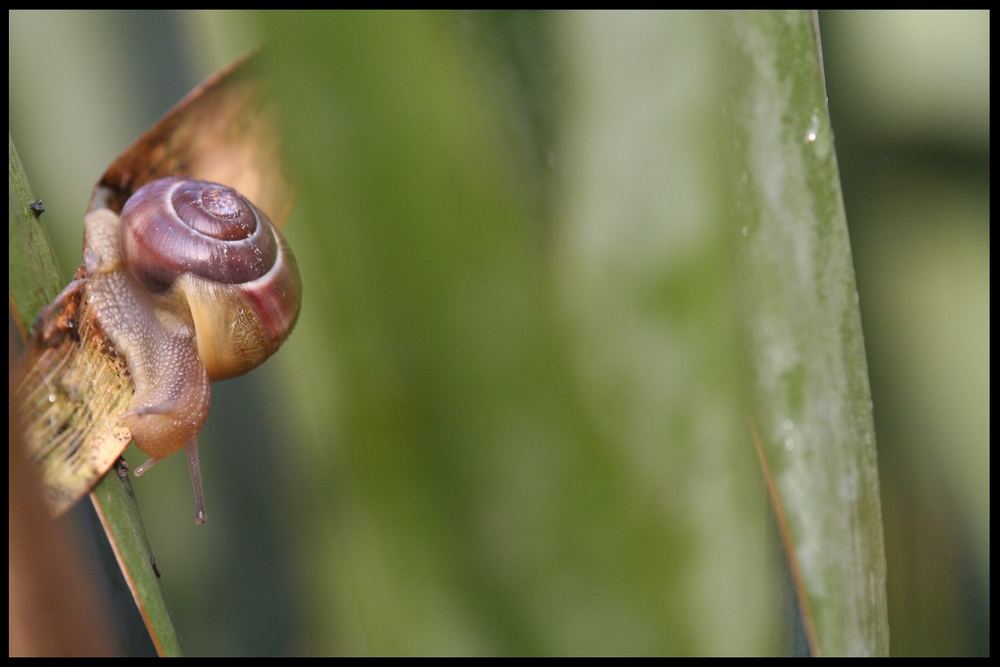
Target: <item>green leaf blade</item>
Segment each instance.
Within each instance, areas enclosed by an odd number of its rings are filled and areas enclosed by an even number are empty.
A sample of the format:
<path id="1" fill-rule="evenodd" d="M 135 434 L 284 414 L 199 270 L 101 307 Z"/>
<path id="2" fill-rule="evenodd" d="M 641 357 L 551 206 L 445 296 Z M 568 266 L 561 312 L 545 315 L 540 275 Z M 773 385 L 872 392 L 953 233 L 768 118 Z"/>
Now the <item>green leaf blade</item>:
<path id="1" fill-rule="evenodd" d="M 872 410 L 857 295 L 824 82 L 815 15 L 807 12 L 752 12 L 731 17 L 737 60 L 734 145 L 736 204 L 743 240 L 747 342 L 754 376 L 753 411 L 762 446 L 788 523 L 794 566 L 798 571 L 807 620 L 815 629 L 813 652 L 834 655 L 885 655 L 888 650 L 884 549 Z"/>
<path id="2" fill-rule="evenodd" d="M 11 136 L 9 134 L 9 298 L 15 321 L 24 335 L 33 317 L 57 295 L 63 284 L 43 226 L 39 222 L 39 213 L 32 209 L 35 198 L 28 182 Z"/>

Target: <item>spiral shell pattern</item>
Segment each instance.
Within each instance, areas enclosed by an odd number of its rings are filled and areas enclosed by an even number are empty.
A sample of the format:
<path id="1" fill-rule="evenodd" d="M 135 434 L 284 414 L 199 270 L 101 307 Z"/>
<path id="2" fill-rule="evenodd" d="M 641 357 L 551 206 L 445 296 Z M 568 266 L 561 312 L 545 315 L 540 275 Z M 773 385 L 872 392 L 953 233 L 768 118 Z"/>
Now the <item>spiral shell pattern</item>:
<path id="1" fill-rule="evenodd" d="M 123 228 L 123 253 L 130 271 L 140 284 L 153 291 L 168 290 L 180 274 L 189 272 L 201 277 L 227 284 L 245 283 L 261 277 L 275 263 L 278 243 L 273 225 L 264 214 L 233 189 L 212 182 L 166 178 L 147 183 L 129 198 L 122 210 Z"/>
<path id="2" fill-rule="evenodd" d="M 205 181 L 165 178 L 146 184 L 132 195 L 122 209 L 122 253 L 130 274 L 144 288 L 167 299 L 180 295 L 186 299 L 196 332 L 198 352 L 212 379 L 231 377 L 250 370 L 275 351 L 293 327 L 299 310 L 301 284 L 295 260 L 282 236 L 263 212 L 232 188 Z"/>

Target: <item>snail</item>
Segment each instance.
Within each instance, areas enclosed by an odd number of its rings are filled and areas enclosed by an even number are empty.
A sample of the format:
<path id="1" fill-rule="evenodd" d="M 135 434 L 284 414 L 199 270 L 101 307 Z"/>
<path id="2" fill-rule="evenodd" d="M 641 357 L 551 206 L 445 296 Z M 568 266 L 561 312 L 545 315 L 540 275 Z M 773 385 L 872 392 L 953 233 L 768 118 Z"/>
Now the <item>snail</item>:
<path id="1" fill-rule="evenodd" d="M 27 377 L 19 404 L 28 406 L 29 447 L 42 467 L 43 480 L 56 513 L 76 501 L 116 459 L 130 438 L 149 459 L 134 470 L 137 477 L 174 452 L 184 449 L 195 495 L 196 523 L 204 523 L 206 516 L 196 441 L 209 413 L 211 381 L 233 377 L 253 369 L 278 349 L 292 330 L 300 308 L 301 282 L 295 260 L 280 232 L 262 211 L 231 187 L 207 181 L 168 177 L 145 183 L 126 200 L 120 214 L 108 207 L 96 207 L 85 218 L 83 263 L 75 279 L 41 315 L 35 329 L 42 353 Z M 110 396 L 102 402 L 79 395 L 100 390 Z M 109 366 L 119 390 L 108 389 Z M 63 339 L 69 335 L 77 340 L 70 346 Z"/>

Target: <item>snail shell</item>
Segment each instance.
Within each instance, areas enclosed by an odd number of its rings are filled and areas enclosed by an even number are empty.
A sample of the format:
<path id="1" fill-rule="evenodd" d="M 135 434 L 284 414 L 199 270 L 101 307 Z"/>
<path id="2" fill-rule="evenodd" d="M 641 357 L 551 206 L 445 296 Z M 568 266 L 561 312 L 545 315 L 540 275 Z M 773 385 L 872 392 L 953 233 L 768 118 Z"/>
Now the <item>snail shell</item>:
<path id="1" fill-rule="evenodd" d="M 134 280 L 151 292 L 177 295 L 193 317 L 198 353 L 212 380 L 228 378 L 250 371 L 275 351 L 290 333 L 299 312 L 301 285 L 296 262 L 279 231 L 261 211 L 230 187 L 208 182 L 167 178 L 151 182 L 137 191 L 126 203 L 121 213 L 123 258 Z"/>

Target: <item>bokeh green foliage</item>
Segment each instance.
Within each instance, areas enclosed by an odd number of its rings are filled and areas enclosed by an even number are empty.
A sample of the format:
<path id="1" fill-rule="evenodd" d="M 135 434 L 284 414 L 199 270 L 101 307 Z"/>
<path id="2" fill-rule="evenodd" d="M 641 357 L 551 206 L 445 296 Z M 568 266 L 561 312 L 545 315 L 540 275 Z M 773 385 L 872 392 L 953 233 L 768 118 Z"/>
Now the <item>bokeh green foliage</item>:
<path id="1" fill-rule="evenodd" d="M 740 415 L 738 349 L 727 316 L 731 302 L 725 217 L 698 176 L 720 165 L 721 150 L 699 153 L 682 144 L 712 137 L 712 31 L 710 18 L 531 14 L 564 70 L 548 77 L 549 95 L 558 95 L 557 138 L 541 153 L 519 143 L 546 120 L 524 115 L 523 88 L 497 86 L 512 26 L 486 14 L 350 14 L 269 16 L 274 65 L 286 109 L 289 152 L 303 184 L 301 224 L 290 231 L 309 287 L 293 350 L 307 357 L 294 381 L 304 448 L 328 464 L 314 469 L 312 501 L 323 520 L 303 538 L 323 612 L 311 618 L 318 651 L 397 653 L 731 653 L 768 651 L 766 501 Z M 621 97 L 617 73 L 629 63 L 643 66 Z M 642 121 L 654 118 L 666 128 L 691 128 L 650 138 Z M 668 63 L 702 62 L 704 79 Z M 481 32 L 501 33 L 489 49 L 476 48 Z M 554 193 L 526 179 L 540 175 Z M 681 178 L 663 177 L 664 164 Z"/>

